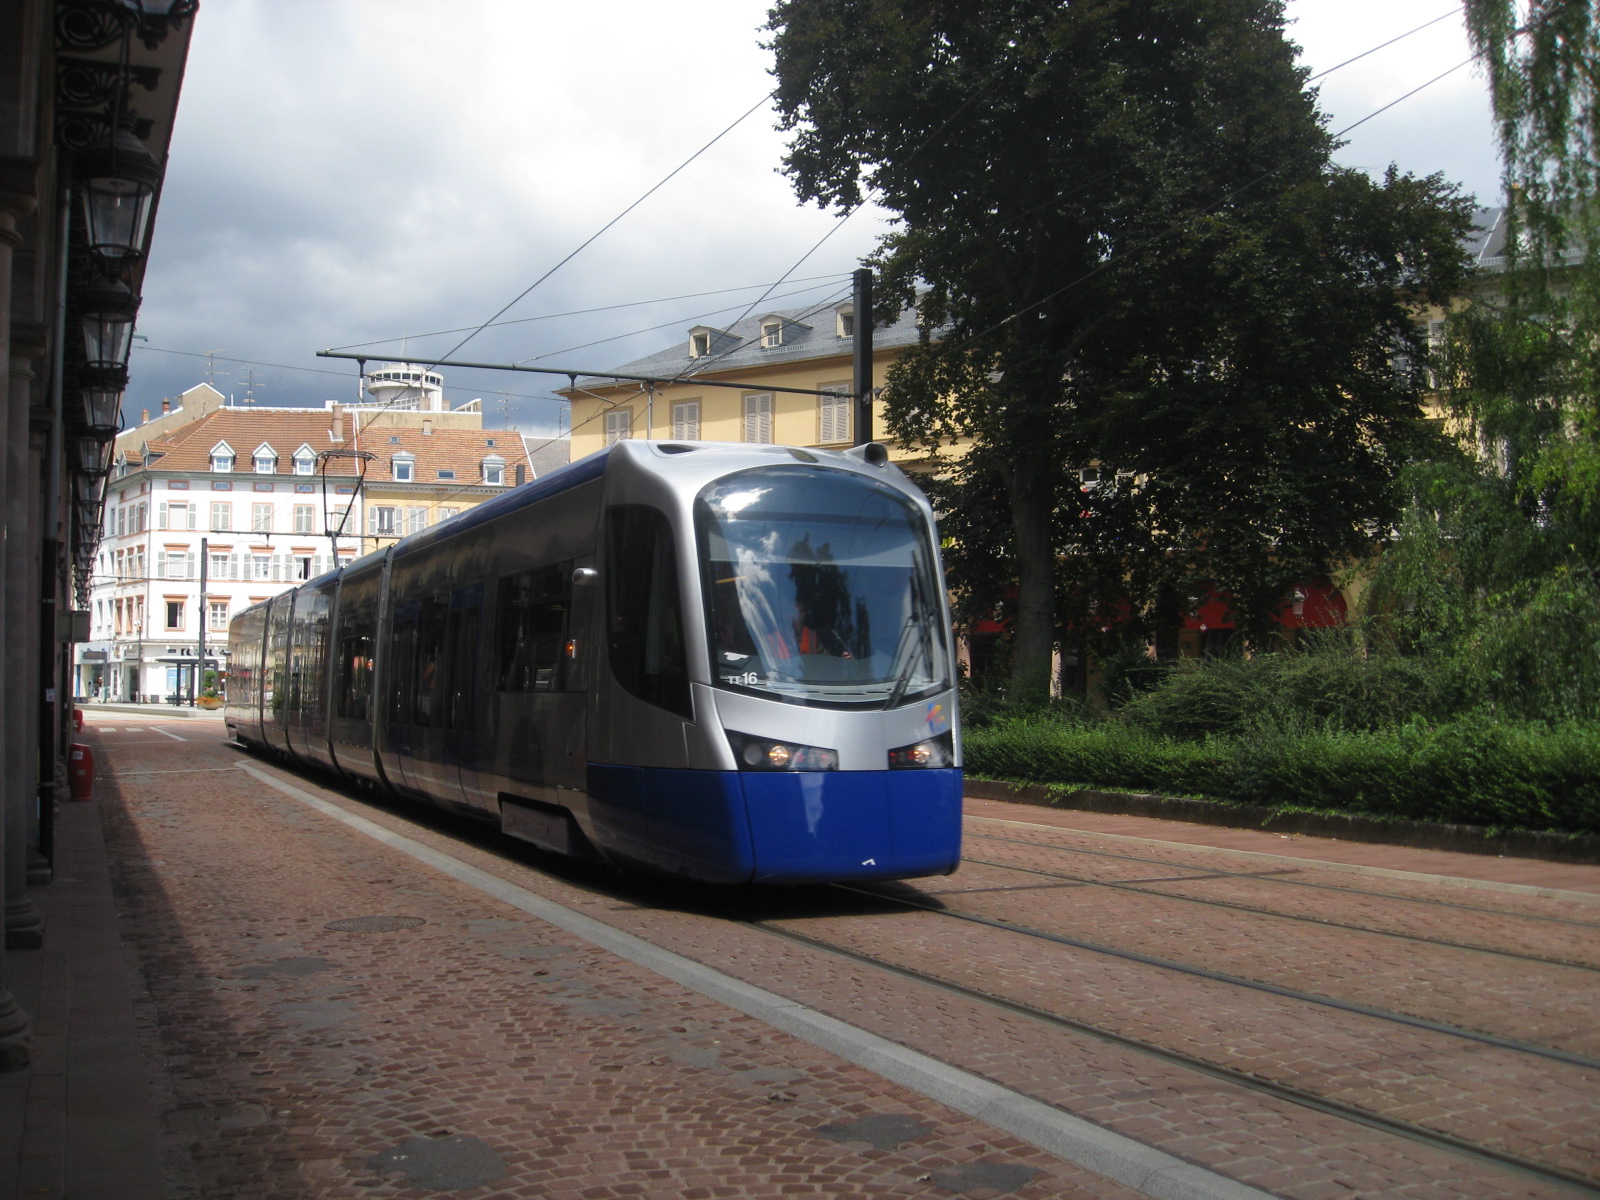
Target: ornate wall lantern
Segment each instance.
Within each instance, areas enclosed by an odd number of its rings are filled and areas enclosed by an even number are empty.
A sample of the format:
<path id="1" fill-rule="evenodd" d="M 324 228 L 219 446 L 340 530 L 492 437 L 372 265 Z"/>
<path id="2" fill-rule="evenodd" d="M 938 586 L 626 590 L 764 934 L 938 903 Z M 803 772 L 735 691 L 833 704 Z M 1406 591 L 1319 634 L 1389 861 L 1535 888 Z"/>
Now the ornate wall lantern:
<path id="1" fill-rule="evenodd" d="M 75 477 L 76 498 L 80 506 L 86 505 L 98 513 L 103 500 L 104 483 L 101 479 L 81 474 Z"/>
<path id="2" fill-rule="evenodd" d="M 78 438 L 78 449 L 79 455 L 78 472 L 94 479 L 104 478 L 109 472 L 109 461 L 113 438 L 86 435 Z"/>
<path id="3" fill-rule="evenodd" d="M 114 436 L 120 427 L 120 409 L 123 389 L 119 386 L 99 386 L 91 384 L 84 388 L 83 395 L 86 428 L 89 433 L 101 436 Z"/>
<path id="4" fill-rule="evenodd" d="M 109 261 L 119 263 L 142 257 L 149 221 L 162 179 L 161 167 L 129 127 L 121 127 L 104 140 L 84 150 L 79 157 L 77 172 L 83 194 L 87 241 L 90 249 Z"/>
<path id="5" fill-rule="evenodd" d="M 99 372 L 125 372 L 138 300 L 127 285 L 116 279 L 95 279 L 83 286 L 77 297 L 83 328 L 87 369 Z"/>

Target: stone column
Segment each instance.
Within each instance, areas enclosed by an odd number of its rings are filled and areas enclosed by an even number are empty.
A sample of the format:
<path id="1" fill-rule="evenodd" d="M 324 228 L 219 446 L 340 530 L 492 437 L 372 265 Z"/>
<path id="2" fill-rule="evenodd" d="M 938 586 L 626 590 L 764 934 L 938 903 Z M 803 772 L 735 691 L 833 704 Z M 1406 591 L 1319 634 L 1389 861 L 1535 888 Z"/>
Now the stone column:
<path id="1" fill-rule="evenodd" d="M 0 655 L 0 734 L 6 752 L 0 756 L 0 804 L 8 818 L 0 822 L 0 863 L 9 864 L 12 838 L 9 816 L 13 803 L 21 803 L 25 792 L 32 792 L 25 777 L 20 787 L 11 766 L 9 727 L 17 707 L 15 692 L 17 681 L 12 674 L 9 655 Z M 22 244 L 17 228 L 17 216 L 26 214 L 30 206 L 22 196 L 0 189 L 0 363 L 6 364 L 9 373 L 13 253 Z M 24 1068 L 30 1062 L 29 1019 L 6 987 L 5 950 L 0 948 L 0 1071 Z M 0 527 L 0 629 L 13 630 L 16 617 L 7 602 L 13 568 L 11 548 L 22 532 L 14 527 L 15 505 L 4 506 L 4 525 Z M 14 494 L 8 455 L 0 454 L 0 497 Z M 8 377 L 6 389 L 0 396 L 7 414 L 6 429 L 11 427 L 9 415 L 13 399 Z M 18 637 L 25 644 L 32 644 L 33 638 Z M 26 428 L 27 409 L 24 401 L 23 424 Z"/>
<path id="2" fill-rule="evenodd" d="M 43 945 L 43 916 L 28 894 L 29 850 L 38 821 L 38 781 L 47 765 L 40 761 L 39 707 L 45 684 L 40 671 L 40 631 L 43 519 L 44 438 L 35 427 L 34 374 L 13 329 L 9 341 L 9 399 L 3 436 L 6 467 L 7 526 L 5 578 L 7 635 L 3 645 L 9 703 L 0 735 L 5 744 L 6 834 L 5 863 L 5 938 L 8 949 L 36 949 Z"/>

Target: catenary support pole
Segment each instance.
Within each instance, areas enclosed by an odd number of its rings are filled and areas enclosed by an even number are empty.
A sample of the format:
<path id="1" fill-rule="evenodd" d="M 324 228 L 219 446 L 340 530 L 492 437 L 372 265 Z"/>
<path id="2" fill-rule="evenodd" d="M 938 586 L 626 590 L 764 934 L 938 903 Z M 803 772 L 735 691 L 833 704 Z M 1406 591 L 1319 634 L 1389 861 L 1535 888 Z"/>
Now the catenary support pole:
<path id="1" fill-rule="evenodd" d="M 872 276 L 870 269 L 860 268 L 853 273 L 853 391 L 855 406 L 855 431 L 854 444 L 863 445 L 873 440 L 872 416 L 873 366 Z"/>

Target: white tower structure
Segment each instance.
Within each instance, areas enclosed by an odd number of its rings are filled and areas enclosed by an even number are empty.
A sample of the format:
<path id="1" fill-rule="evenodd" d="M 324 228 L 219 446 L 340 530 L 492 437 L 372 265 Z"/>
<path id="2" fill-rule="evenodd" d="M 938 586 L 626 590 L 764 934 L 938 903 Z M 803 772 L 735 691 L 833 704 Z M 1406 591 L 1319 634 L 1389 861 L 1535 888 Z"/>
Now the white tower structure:
<path id="1" fill-rule="evenodd" d="M 368 398 L 363 407 L 378 407 L 390 411 L 410 411 L 441 412 L 450 411 L 443 395 L 443 382 L 441 374 L 412 363 L 391 363 L 374 368 L 366 377 Z"/>

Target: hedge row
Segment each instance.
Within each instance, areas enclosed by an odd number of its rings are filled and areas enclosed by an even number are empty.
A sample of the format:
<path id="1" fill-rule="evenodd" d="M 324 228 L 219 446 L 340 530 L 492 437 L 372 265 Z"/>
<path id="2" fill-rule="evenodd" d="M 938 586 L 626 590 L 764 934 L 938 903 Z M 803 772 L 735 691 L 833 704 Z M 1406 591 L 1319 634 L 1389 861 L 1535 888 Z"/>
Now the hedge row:
<path id="1" fill-rule="evenodd" d="M 1434 726 L 1418 721 L 1377 731 L 1328 730 L 1295 732 L 1265 728 L 1195 740 L 1170 739 L 1116 720 L 1069 722 L 1045 713 L 1010 717 L 965 732 L 966 771 L 972 776 L 1025 782 L 1123 788 L 1280 807 L 1296 807 L 1390 818 L 1569 833 L 1600 833 L 1600 728 L 1587 723 L 1550 726 L 1498 722 L 1476 716 Z"/>

